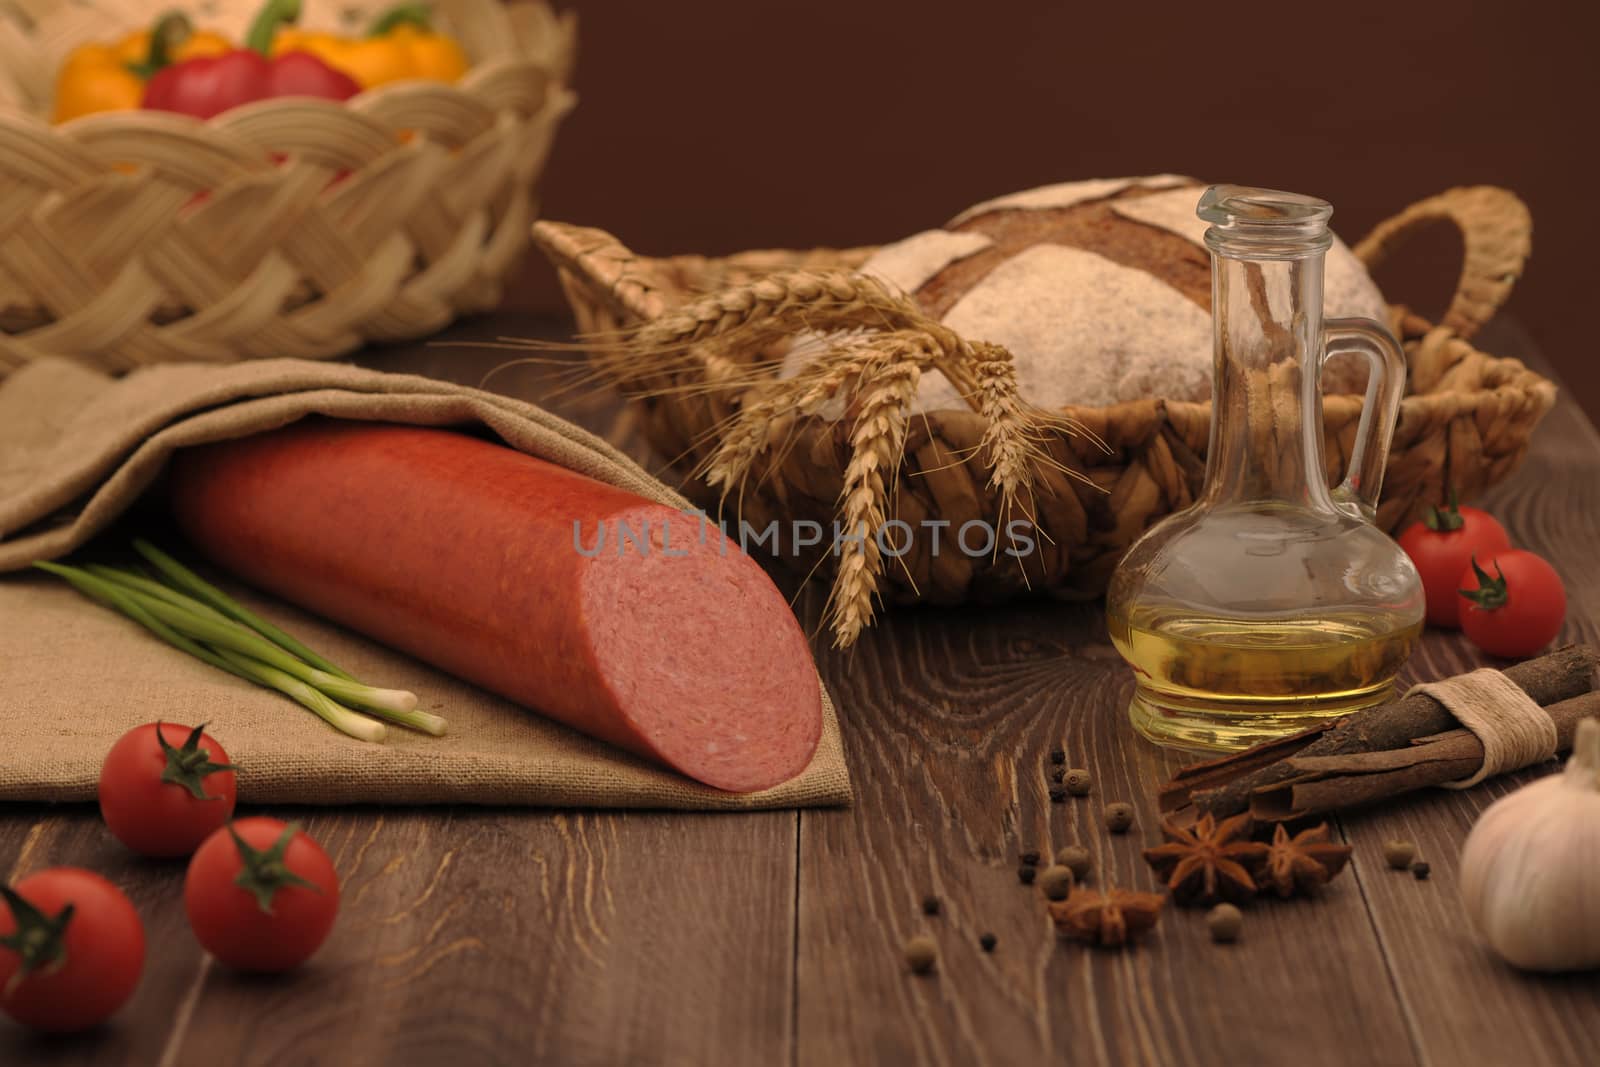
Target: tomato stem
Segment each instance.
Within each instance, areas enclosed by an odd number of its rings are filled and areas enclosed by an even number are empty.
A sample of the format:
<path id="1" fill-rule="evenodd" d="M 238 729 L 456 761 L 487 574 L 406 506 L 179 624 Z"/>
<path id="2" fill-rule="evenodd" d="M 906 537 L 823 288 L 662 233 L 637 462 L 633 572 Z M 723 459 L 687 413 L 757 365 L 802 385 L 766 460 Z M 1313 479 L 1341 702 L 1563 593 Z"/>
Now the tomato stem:
<path id="1" fill-rule="evenodd" d="M 1477 589 L 1459 589 L 1460 594 L 1486 611 L 1495 611 L 1509 602 L 1508 585 L 1499 563 L 1494 562 L 1498 577 L 1491 576 L 1478 564 L 1475 553 L 1471 558 L 1471 565 L 1479 584 Z"/>
<path id="2" fill-rule="evenodd" d="M 166 759 L 166 764 L 160 777 L 161 781 L 177 785 L 189 791 L 195 799 L 204 800 L 221 799 L 204 792 L 204 777 L 222 771 L 238 770 L 235 765 L 210 762 L 210 751 L 198 747 L 206 722 L 194 727 L 181 748 L 175 748 L 163 736 L 164 723 L 157 721 L 156 738 Z"/>
<path id="3" fill-rule="evenodd" d="M 5 984 L 4 995 L 10 997 L 26 976 L 38 971 L 58 968 L 66 962 L 65 933 L 76 907 L 68 902 L 56 916 L 48 916 L 9 886 L 0 885 L 0 896 L 9 907 L 15 928 L 13 932 L 0 937 L 0 945 L 16 953 L 21 963 Z"/>
<path id="4" fill-rule="evenodd" d="M 271 915 L 273 898 L 280 889 L 295 885 L 321 894 L 321 887 L 288 869 L 284 859 L 287 848 L 300 829 L 299 824 L 289 823 L 271 847 L 264 850 L 257 850 L 244 841 L 230 820 L 228 830 L 237 848 L 242 868 L 233 883 L 253 895 L 262 912 Z"/>
<path id="5" fill-rule="evenodd" d="M 1448 493 L 1447 503 L 1444 508 L 1430 507 L 1424 516 L 1423 522 L 1428 529 L 1437 532 L 1447 532 L 1461 529 L 1465 521 L 1460 512 L 1456 490 L 1451 488 Z"/>

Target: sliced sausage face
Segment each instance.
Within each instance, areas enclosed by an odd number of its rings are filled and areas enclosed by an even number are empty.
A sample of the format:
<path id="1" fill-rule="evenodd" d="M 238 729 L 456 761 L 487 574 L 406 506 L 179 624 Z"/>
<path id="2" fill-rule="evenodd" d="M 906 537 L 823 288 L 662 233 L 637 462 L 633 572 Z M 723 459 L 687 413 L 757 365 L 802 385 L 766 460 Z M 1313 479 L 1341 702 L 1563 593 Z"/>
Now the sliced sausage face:
<path id="1" fill-rule="evenodd" d="M 580 596 L 596 669 L 625 719 L 662 761 L 709 784 L 735 791 L 755 790 L 798 774 L 808 763 L 821 735 L 820 687 L 803 632 L 770 578 L 714 526 L 668 509 L 646 506 L 613 515 L 622 546 L 611 540 L 584 568 Z"/>

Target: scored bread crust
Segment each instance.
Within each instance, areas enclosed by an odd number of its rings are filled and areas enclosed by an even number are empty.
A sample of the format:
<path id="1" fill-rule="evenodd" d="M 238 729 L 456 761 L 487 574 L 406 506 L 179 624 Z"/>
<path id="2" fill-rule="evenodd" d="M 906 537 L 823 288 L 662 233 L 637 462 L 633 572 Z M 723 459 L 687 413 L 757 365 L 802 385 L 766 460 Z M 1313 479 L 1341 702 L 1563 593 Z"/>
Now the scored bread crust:
<path id="1" fill-rule="evenodd" d="M 1204 184 L 1174 174 L 1140 178 L 1103 179 L 1046 186 L 987 201 L 961 213 L 943 229 L 926 231 L 880 249 L 859 268 L 906 291 L 929 313 L 971 340 L 1003 344 L 1012 352 L 1023 397 L 1043 407 L 1104 406 L 1154 395 L 1177 400 L 1206 400 L 1211 394 L 1210 259 L 1202 240 L 1205 224 L 1193 214 Z M 1325 260 L 1325 316 L 1386 319 L 1385 300 L 1358 259 L 1337 237 Z M 1358 359 L 1342 357 L 1329 362 L 1323 385 L 1328 392 L 1358 392 L 1365 386 L 1366 366 Z M 964 406 L 954 390 L 941 376 L 928 375 L 919 389 L 918 407 L 924 411 Z"/>

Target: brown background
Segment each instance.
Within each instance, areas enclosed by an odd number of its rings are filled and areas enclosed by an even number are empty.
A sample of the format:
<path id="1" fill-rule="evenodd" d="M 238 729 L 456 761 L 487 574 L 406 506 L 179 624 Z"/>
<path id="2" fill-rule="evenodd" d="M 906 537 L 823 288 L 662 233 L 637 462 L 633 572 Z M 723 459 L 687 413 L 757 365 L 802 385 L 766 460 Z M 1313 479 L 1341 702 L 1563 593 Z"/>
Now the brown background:
<path id="1" fill-rule="evenodd" d="M 580 17 L 579 107 L 561 134 L 545 187 L 547 216 L 605 227 L 641 251 L 666 252 L 881 242 L 939 223 L 970 203 L 1006 191 L 1067 179 L 1170 171 L 1320 194 L 1335 203 L 1337 229 L 1350 241 L 1407 203 L 1459 183 L 1509 186 L 1530 203 L 1536 223 L 1534 258 L 1510 305 L 1558 367 L 1592 417 L 1600 417 L 1600 363 L 1595 358 L 1597 208 L 1591 192 L 1600 88 L 1595 50 L 1600 21 L 1593 0 L 1519 3 L 1338 3 L 922 2 L 720 0 L 653 4 L 572 2 Z M 1458 242 L 1444 232 L 1419 244 L 1379 278 L 1391 298 L 1437 313 L 1455 277 Z M 549 267 L 537 262 L 527 271 L 524 300 L 538 307 L 562 307 Z"/>

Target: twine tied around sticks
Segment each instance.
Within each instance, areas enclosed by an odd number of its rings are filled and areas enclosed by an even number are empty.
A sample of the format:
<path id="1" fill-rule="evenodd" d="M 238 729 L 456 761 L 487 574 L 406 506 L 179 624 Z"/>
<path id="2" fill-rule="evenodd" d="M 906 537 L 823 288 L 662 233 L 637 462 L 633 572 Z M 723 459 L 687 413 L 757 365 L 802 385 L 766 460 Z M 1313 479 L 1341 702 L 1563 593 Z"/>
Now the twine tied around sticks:
<path id="1" fill-rule="evenodd" d="M 1547 711 L 1499 670 L 1481 668 L 1470 673 L 1412 687 L 1405 696 L 1422 693 L 1438 701 L 1481 741 L 1485 755 L 1482 766 L 1469 778 L 1441 784 L 1443 788 L 1466 789 L 1495 776 L 1552 759 L 1558 751 L 1557 727 Z"/>

